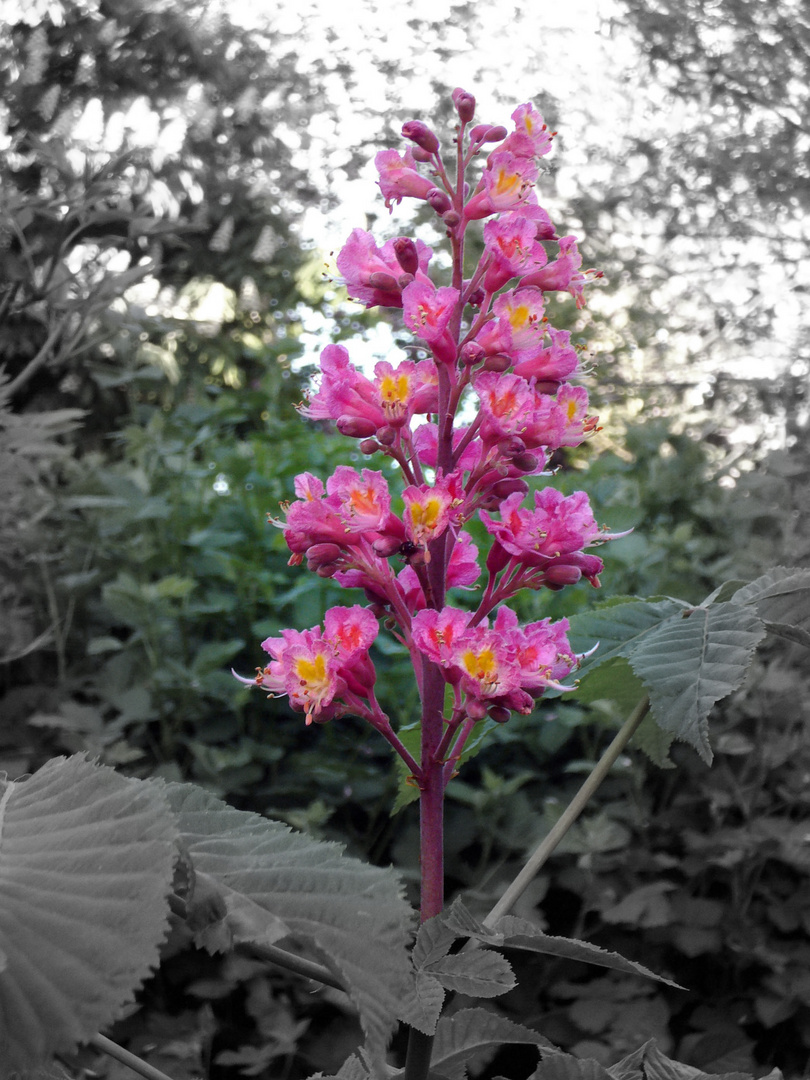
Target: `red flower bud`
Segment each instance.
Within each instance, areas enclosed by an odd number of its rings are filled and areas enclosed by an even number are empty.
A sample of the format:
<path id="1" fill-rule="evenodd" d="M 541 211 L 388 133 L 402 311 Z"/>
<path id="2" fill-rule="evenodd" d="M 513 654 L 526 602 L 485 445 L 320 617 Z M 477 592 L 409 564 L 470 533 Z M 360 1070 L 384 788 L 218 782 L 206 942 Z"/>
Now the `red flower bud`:
<path id="1" fill-rule="evenodd" d="M 426 200 L 439 215 L 444 214 L 453 207 L 449 196 L 438 188 L 433 188 L 426 194 Z"/>
<path id="2" fill-rule="evenodd" d="M 486 566 L 488 571 L 492 574 L 496 574 L 505 568 L 510 560 L 511 556 L 496 539 L 492 545 L 486 559 Z"/>
<path id="3" fill-rule="evenodd" d="M 452 99 L 460 119 L 464 123 L 468 123 L 473 119 L 475 110 L 475 97 L 461 88 L 456 88 L 452 93 Z"/>
<path id="4" fill-rule="evenodd" d="M 529 487 L 526 481 L 521 478 L 506 478 L 496 482 L 491 489 L 492 494 L 498 499 L 501 500 L 516 492 L 520 492 L 524 495 L 528 493 Z"/>
<path id="5" fill-rule="evenodd" d="M 488 710 L 488 714 L 491 719 L 498 723 L 505 723 L 511 718 L 511 711 L 506 707 L 498 705 L 493 705 Z"/>
<path id="6" fill-rule="evenodd" d="M 469 296 L 467 300 L 468 304 L 475 307 L 480 307 L 483 303 L 486 295 L 483 288 L 479 287 L 474 290 Z"/>
<path id="7" fill-rule="evenodd" d="M 381 449 L 380 444 L 374 439 L 369 438 L 361 442 L 358 447 L 361 453 L 365 455 L 371 455 Z"/>
<path id="8" fill-rule="evenodd" d="M 568 564 L 560 563 L 549 566 L 544 573 L 545 583 L 552 585 L 560 586 L 576 584 L 582 578 L 582 572 L 578 567 Z"/>
<path id="9" fill-rule="evenodd" d="M 336 426 L 339 432 L 347 437 L 364 439 L 374 434 L 377 429 L 376 423 L 372 420 L 365 418 L 345 415 L 338 418 L 336 422 Z"/>
<path id="10" fill-rule="evenodd" d="M 399 265 L 406 274 L 415 275 L 419 267 L 418 254 L 415 242 L 411 239 L 407 237 L 398 237 L 393 242 L 393 248 Z"/>
<path id="11" fill-rule="evenodd" d="M 376 432 L 377 441 L 384 446 L 392 446 L 396 439 L 396 430 L 388 424 L 386 426 L 379 428 Z"/>
<path id="12" fill-rule="evenodd" d="M 487 142 L 502 142 L 507 136 L 507 129 L 501 125 L 493 126 L 486 124 L 480 124 L 470 130 L 470 137 L 471 143 L 477 143 L 480 145 Z"/>
<path id="13" fill-rule="evenodd" d="M 512 465 L 522 472 L 529 473 L 533 473 L 537 470 L 539 462 L 536 456 L 528 452 L 515 455 L 512 459 Z"/>
<path id="14" fill-rule="evenodd" d="M 405 122 L 402 128 L 402 135 L 430 154 L 434 154 L 438 152 L 439 148 L 439 142 L 437 137 L 434 132 L 423 123 L 417 120 Z"/>
<path id="15" fill-rule="evenodd" d="M 479 363 L 484 356 L 484 350 L 476 341 L 469 341 L 464 344 L 460 351 L 460 359 L 462 363 L 471 366 Z"/>
<path id="16" fill-rule="evenodd" d="M 306 553 L 308 569 L 316 571 L 322 567 L 334 564 L 341 556 L 341 549 L 338 545 L 330 543 L 320 543 L 309 546 Z"/>
<path id="17" fill-rule="evenodd" d="M 486 358 L 483 366 L 483 370 L 499 373 L 505 372 L 511 366 L 512 362 L 511 358 L 504 354 L 494 354 Z"/>
<path id="18" fill-rule="evenodd" d="M 398 292 L 399 288 L 396 279 L 390 274 L 380 271 L 375 271 L 369 275 L 367 283 L 372 288 L 387 292 Z"/>
<path id="19" fill-rule="evenodd" d="M 399 551 L 402 543 L 401 538 L 392 536 L 382 536 L 373 541 L 372 546 L 375 552 L 382 558 L 387 558 Z"/>
<path id="20" fill-rule="evenodd" d="M 504 457 L 511 458 L 524 453 L 526 450 L 526 444 L 518 435 L 512 435 L 498 443 L 498 449 Z"/>

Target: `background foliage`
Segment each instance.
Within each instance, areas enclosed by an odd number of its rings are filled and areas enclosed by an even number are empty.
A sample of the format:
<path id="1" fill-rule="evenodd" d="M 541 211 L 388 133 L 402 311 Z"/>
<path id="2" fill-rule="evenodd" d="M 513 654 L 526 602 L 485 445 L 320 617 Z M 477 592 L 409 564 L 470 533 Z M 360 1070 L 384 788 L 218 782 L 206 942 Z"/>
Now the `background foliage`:
<path id="1" fill-rule="evenodd" d="M 18 777 L 57 752 L 87 750 L 132 775 L 196 780 L 239 807 L 277 816 L 415 878 L 414 807 L 388 815 L 398 782 L 385 749 L 357 723 L 306 731 L 282 704 L 240 692 L 227 669 L 249 672 L 258 661 L 251 643 L 288 625 L 312 626 L 330 602 L 328 583 L 287 566 L 287 547 L 265 520 L 304 468 L 323 475 L 345 458 L 345 442 L 293 415 L 307 375 L 296 362 L 309 344 L 303 328 L 335 312 L 336 297 L 293 225 L 304 209 L 330 197 L 299 164 L 313 132 L 331 110 L 277 31 L 248 31 L 204 5 L 62 0 L 7 15 L 0 50 L 4 127 L 0 196 L 0 567 L 0 768 Z M 634 35 L 638 76 L 684 104 L 674 130 L 618 141 L 602 157 L 610 185 L 556 199 L 586 231 L 590 261 L 607 269 L 610 285 L 594 299 L 597 319 L 569 323 L 594 348 L 603 430 L 587 452 L 558 461 L 561 488 L 585 488 L 609 527 L 636 531 L 610 548 L 605 594 L 673 595 L 695 603 L 723 579 L 751 578 L 772 565 L 809 565 L 806 302 L 806 249 L 807 25 L 801 4 L 663 5 L 625 0 L 610 33 Z M 764 647 L 748 685 L 719 711 L 712 729 L 717 763 L 708 771 L 687 748 L 674 748 L 677 771 L 658 770 L 638 750 L 625 760 L 518 912 L 557 933 L 581 934 L 668 974 L 691 995 L 535 958 L 516 962 L 528 978 L 502 1002 L 506 1016 L 530 1021 L 563 1045 L 610 1062 L 653 1033 L 666 1051 L 703 1068 L 804 1073 L 810 1056 L 810 991 L 807 980 L 807 674 L 796 646 Z M 280 1060 L 290 1078 L 337 1066 L 357 1038 L 341 1000 L 244 957 L 223 963 L 184 948 L 170 955 L 117 1035 L 171 1074 L 258 1075 Z M 610 702 L 572 699 L 502 727 L 449 790 L 448 863 L 451 884 L 481 913 L 551 824 L 622 718 Z M 382 657 L 384 699 L 407 724 L 414 696 L 405 660 L 392 645 Z M 572 614 L 600 597 L 586 590 L 527 602 L 527 616 Z M 323 59 L 323 78 L 351 78 L 350 59 L 336 51 Z M 787 282 L 792 322 L 772 300 L 768 277 Z M 340 308 L 340 334 L 363 332 L 369 317 Z M 362 150 L 342 144 L 335 160 L 350 175 Z M 541 86 L 543 110 L 559 124 L 566 108 Z M 742 356 L 762 361 L 754 379 L 732 365 Z"/>

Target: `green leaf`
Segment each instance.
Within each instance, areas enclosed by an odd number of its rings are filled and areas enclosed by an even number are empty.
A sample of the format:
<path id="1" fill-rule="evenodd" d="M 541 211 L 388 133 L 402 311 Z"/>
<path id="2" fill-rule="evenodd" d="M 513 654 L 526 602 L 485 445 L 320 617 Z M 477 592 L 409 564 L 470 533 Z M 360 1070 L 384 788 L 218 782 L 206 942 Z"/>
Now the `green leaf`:
<path id="1" fill-rule="evenodd" d="M 614 1080 L 753 1080 L 752 1074 L 739 1072 L 725 1073 L 706 1073 L 699 1069 L 670 1059 L 659 1050 L 653 1038 L 640 1048 L 609 1068 L 606 1074 Z M 769 1076 L 770 1080 L 781 1080 L 781 1073 L 774 1069 Z M 544 1073 L 541 1080 L 557 1080 L 549 1074 L 547 1078 Z"/>
<path id="2" fill-rule="evenodd" d="M 286 826 L 251 813 L 235 810 L 209 793 L 190 785 L 170 784 L 162 789 L 177 817 L 181 838 L 195 869 L 217 883 L 226 901 L 228 925 L 235 941 L 272 943 L 289 934 L 311 944 L 342 983 L 356 1006 L 373 1055 L 381 1062 L 385 1044 L 395 1025 L 399 1006 L 411 987 L 407 947 L 413 913 L 403 898 L 401 882 L 392 870 L 376 868 L 344 855 L 341 846 L 294 833 Z"/>
<path id="3" fill-rule="evenodd" d="M 158 961 L 158 949 L 166 933 L 176 837 L 171 814 L 158 787 L 122 777 L 80 755 L 52 760 L 26 781 L 0 783 L 0 1014 L 0 1077 L 11 1077 L 32 1068 L 55 1053 L 68 1052 L 114 1021 Z"/>
<path id="4" fill-rule="evenodd" d="M 632 668 L 647 686 L 656 722 L 666 731 L 691 744 L 708 764 L 712 761 L 712 753 L 708 736 L 708 715 L 714 704 L 742 685 L 753 651 L 766 632 L 756 613 L 728 602 L 705 608 L 687 609 L 679 615 L 669 618 L 647 633 L 643 641 L 637 642 L 629 657 Z"/>
<path id="5" fill-rule="evenodd" d="M 678 614 L 686 607 L 681 602 L 668 598 L 646 601 L 636 598 L 612 602 L 572 618 L 570 640 L 577 652 L 587 651 L 597 645 L 597 649 L 584 663 L 582 669 L 583 675 L 615 657 L 629 657 L 635 647 L 649 631 L 674 614 Z"/>
<path id="6" fill-rule="evenodd" d="M 540 1034 L 484 1009 L 474 1008 L 460 1011 L 451 1017 L 442 1018 L 438 1024 L 431 1062 L 431 1069 L 450 1080 L 466 1080 L 468 1066 L 472 1066 L 479 1072 L 504 1045 L 533 1045 L 551 1054 L 557 1054 L 561 1052 Z"/>
<path id="7" fill-rule="evenodd" d="M 776 567 L 737 591 L 732 598 L 732 604 L 754 604 L 760 617 L 767 622 L 786 625 L 810 631 L 810 569 Z"/>
<path id="8" fill-rule="evenodd" d="M 544 1059 L 528 1080 L 611 1080 L 612 1073 L 607 1070 L 593 1059 L 582 1059 L 563 1053 Z M 645 1080 L 640 1073 L 631 1079 L 634 1080 Z M 630 1080 L 629 1076 L 621 1080 Z"/>
<path id="9" fill-rule="evenodd" d="M 692 745 L 708 763 L 713 758 L 708 738 L 708 714 L 716 702 L 736 689 L 742 682 L 754 649 L 764 635 L 764 627 L 756 612 L 737 602 L 733 601 L 695 608 L 670 598 L 642 601 L 633 600 L 610 604 L 572 619 L 572 633 L 577 647 L 600 643 L 596 653 L 585 662 L 583 680 L 594 668 L 623 656 L 647 689 L 654 718 L 663 731 Z"/>
<path id="10" fill-rule="evenodd" d="M 516 980 L 510 964 L 499 954 L 486 950 L 474 950 L 467 952 L 445 956 L 429 966 L 427 970 L 445 989 L 470 996 L 486 998 L 497 997 L 515 987 Z"/>
<path id="11" fill-rule="evenodd" d="M 505 916 L 496 923 L 494 930 L 501 938 L 502 947 L 517 948 L 542 954 L 580 961 L 629 974 L 640 975 L 679 989 L 684 989 L 676 983 L 617 953 L 607 951 L 589 942 L 547 935 L 537 929 L 531 922 L 512 916 Z"/>

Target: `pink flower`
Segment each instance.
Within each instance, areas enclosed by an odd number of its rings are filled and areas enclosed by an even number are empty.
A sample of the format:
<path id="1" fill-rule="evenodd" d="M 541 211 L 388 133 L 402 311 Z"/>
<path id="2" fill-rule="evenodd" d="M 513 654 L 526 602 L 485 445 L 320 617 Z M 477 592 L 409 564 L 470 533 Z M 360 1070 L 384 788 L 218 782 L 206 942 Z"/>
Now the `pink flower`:
<path id="1" fill-rule="evenodd" d="M 559 409 L 564 419 L 565 429 L 560 446 L 577 446 L 591 433 L 596 429 L 598 422 L 598 417 L 588 415 L 587 411 L 589 402 L 587 391 L 582 387 L 575 387 L 568 384 L 563 384 L 558 389 L 556 401 Z"/>
<path id="2" fill-rule="evenodd" d="M 375 532 L 383 526 L 389 514 L 391 500 L 386 479 L 380 472 L 364 469 L 361 476 L 354 468 L 339 465 L 327 482 L 328 502 L 338 511 L 348 533 L 360 533 Z"/>
<path id="3" fill-rule="evenodd" d="M 521 673 L 514 658 L 509 642 L 496 630 L 480 625 L 466 632 L 458 642 L 453 660 L 455 665 L 461 672 L 460 686 L 469 695 L 476 700 L 499 698 L 519 689 L 521 681 Z"/>
<path id="4" fill-rule="evenodd" d="M 480 568 L 477 561 L 478 550 L 467 533 L 461 532 L 456 540 L 447 568 L 446 585 L 448 589 L 455 587 L 467 589 L 472 587 L 480 575 Z M 425 608 L 426 602 L 418 576 L 412 566 L 408 563 L 397 576 L 397 580 L 405 597 L 405 601 L 409 611 L 413 612 Z"/>
<path id="5" fill-rule="evenodd" d="M 534 379 L 540 384 L 558 382 L 576 371 L 579 365 L 579 357 L 577 351 L 570 344 L 570 332 L 558 330 L 552 327 L 547 327 L 550 344 L 546 345 L 542 337 L 533 347 L 528 346 L 520 351 L 516 357 L 517 362 L 514 367 L 514 373 L 528 380 Z"/>
<path id="6" fill-rule="evenodd" d="M 436 468 L 438 459 L 438 431 L 435 423 L 426 423 L 419 426 L 413 434 L 412 440 L 413 446 L 419 461 L 431 468 Z M 472 439 L 464 449 L 460 458 L 457 462 L 457 468 L 463 471 L 472 471 L 478 464 L 481 454 L 481 443 L 476 439 Z M 467 427 L 454 428 L 453 435 L 453 448 L 457 448 L 467 432 Z"/>
<path id="7" fill-rule="evenodd" d="M 484 190 L 473 196 L 464 208 L 464 217 L 468 220 L 479 219 L 501 211 L 512 209 L 526 201 L 533 193 L 533 187 L 537 179 L 537 167 L 531 158 L 514 154 L 506 150 L 494 152 L 490 155 L 482 178 Z"/>
<path id="8" fill-rule="evenodd" d="M 523 497 L 519 492 L 506 498 L 500 508 L 500 522 L 495 522 L 487 512 L 481 510 L 480 515 L 487 530 L 507 552 L 525 565 L 543 568 L 560 555 L 577 552 L 600 538 L 600 531 L 594 519 L 586 492 L 578 492 L 566 497 L 552 487 L 534 492 L 534 510 L 522 508 Z"/>
<path id="9" fill-rule="evenodd" d="M 530 102 L 519 106 L 510 116 L 515 123 L 515 131 L 504 142 L 501 148 L 506 149 L 517 155 L 523 154 L 536 158 L 544 157 L 551 149 L 552 145 L 553 133 L 549 132 L 542 116 Z"/>
<path id="10" fill-rule="evenodd" d="M 430 345 L 436 357 L 447 362 L 453 362 L 456 358 L 456 346 L 447 328 L 460 299 L 459 291 L 451 287 L 437 288 L 431 284 L 414 281 L 405 288 L 402 295 L 404 321 L 409 328 Z"/>
<path id="11" fill-rule="evenodd" d="M 484 280 L 484 289 L 492 294 L 514 277 L 539 271 L 547 262 L 546 252 L 537 240 L 535 223 L 517 211 L 487 222 L 484 228 L 484 246 L 490 257 L 490 261 Z"/>
<path id="12" fill-rule="evenodd" d="M 484 444 L 491 444 L 509 435 L 521 433 L 530 421 L 535 410 L 535 395 L 526 380 L 509 373 L 483 372 L 474 377 L 473 386 L 480 400 L 483 417 L 480 430 Z"/>
<path id="13" fill-rule="evenodd" d="M 520 684 L 522 689 L 534 694 L 547 687 L 560 688 L 560 681 L 577 668 L 578 659 L 571 648 L 567 636 L 569 625 L 567 618 L 553 624 L 549 618 L 520 627 L 515 613 L 504 605 L 498 611 L 493 628 L 508 644 L 513 659 L 520 671 Z"/>
<path id="14" fill-rule="evenodd" d="M 281 638 L 267 638 L 261 646 L 273 658 L 265 668 L 259 670 L 254 680 L 236 676 L 242 683 L 259 686 L 270 691 L 271 696 L 288 694 L 292 708 L 306 713 L 306 724 L 326 721 L 351 709 L 355 699 L 368 698 L 375 680 L 375 673 L 367 653 L 378 632 L 377 619 L 366 609 L 356 605 L 352 607 L 332 607 L 325 614 L 325 632 L 318 626 L 301 632 L 290 629 L 283 630 Z M 343 697 L 349 699 L 338 705 L 336 700 Z"/>
<path id="15" fill-rule="evenodd" d="M 335 712 L 329 708 L 335 698 L 344 692 L 346 684 L 339 674 L 340 665 L 333 646 L 324 639 L 320 626 L 305 631 L 283 630 L 281 639 L 267 639 L 261 645 L 274 659 L 256 675 L 255 684 L 269 690 L 272 696 L 288 694 L 292 708 L 306 713 L 306 724 L 329 719 Z M 246 683 L 250 680 L 239 679 Z"/>
<path id="16" fill-rule="evenodd" d="M 457 481 L 457 475 L 444 480 L 438 479 L 434 485 L 410 486 L 404 490 L 402 495 L 405 506 L 403 519 L 408 537 L 417 547 L 426 548 L 429 543 L 443 534 L 451 521 L 453 511 L 463 493 Z"/>
<path id="17" fill-rule="evenodd" d="M 403 270 L 397 258 L 395 247 L 396 239 L 389 240 L 379 249 L 370 233 L 357 227 L 352 232 L 337 257 L 337 265 L 345 283 L 350 297 L 366 306 L 402 307 Z M 418 260 L 417 279 L 429 282 L 426 271 L 433 251 L 420 240 L 415 242 Z M 404 284 L 412 279 L 406 274 Z"/>
<path id="18" fill-rule="evenodd" d="M 376 365 L 374 380 L 369 379 L 350 364 L 348 352 L 343 346 L 329 345 L 323 351 L 320 359 L 322 376 L 319 388 L 299 411 L 309 419 L 334 419 L 342 433 L 362 438 L 370 436 L 383 427 L 401 427 L 407 425 L 412 414 L 435 411 L 437 407 L 437 376 L 435 366 L 427 361 L 416 363 L 407 360 L 395 367 L 383 360 Z"/>
<path id="19" fill-rule="evenodd" d="M 575 298 L 577 307 L 584 307 L 584 286 L 595 277 L 601 277 L 602 273 L 592 270 L 580 271 L 582 259 L 578 249 L 576 238 L 571 235 L 559 239 L 559 257 L 545 267 L 522 278 L 521 286 L 535 285 L 545 291 L 567 291 Z"/>
<path id="20" fill-rule="evenodd" d="M 547 323 L 542 291 L 532 288 L 522 288 L 503 293 L 495 299 L 493 310 L 499 322 L 508 327 L 510 342 L 510 357 L 519 362 L 535 352 L 543 346 Z"/>
<path id="21" fill-rule="evenodd" d="M 414 617 L 412 623 L 412 632 L 414 644 L 431 660 L 444 666 L 454 662 L 458 642 L 464 635 L 472 614 L 445 605 L 441 612 L 431 609 L 420 610 Z"/>
<path id="22" fill-rule="evenodd" d="M 392 210 L 392 202 L 399 203 L 403 197 L 426 198 L 428 193 L 436 187 L 435 182 L 421 175 L 416 168 L 417 164 L 410 150 L 407 150 L 402 158 L 396 150 L 385 150 L 376 154 L 375 163 L 380 176 L 379 184 L 385 200 L 386 209 Z"/>

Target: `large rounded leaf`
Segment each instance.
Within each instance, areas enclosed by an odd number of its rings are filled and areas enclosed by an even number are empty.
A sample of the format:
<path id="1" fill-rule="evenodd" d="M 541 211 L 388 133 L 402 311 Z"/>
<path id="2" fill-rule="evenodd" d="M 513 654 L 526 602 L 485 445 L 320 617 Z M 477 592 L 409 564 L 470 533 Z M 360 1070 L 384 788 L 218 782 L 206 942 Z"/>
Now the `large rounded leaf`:
<path id="1" fill-rule="evenodd" d="M 392 870 L 370 866 L 345 855 L 340 845 L 297 834 L 283 824 L 231 808 L 216 797 L 193 785 L 169 784 L 162 788 L 178 822 L 181 840 L 195 870 L 220 889 L 226 911 L 225 921 L 234 942 L 268 944 L 290 935 L 315 947 L 331 970 L 338 976 L 355 1004 L 373 1056 L 378 1060 L 394 1026 L 398 1010 L 411 982 L 407 951 L 413 912 L 403 898 L 401 881 Z"/>
<path id="2" fill-rule="evenodd" d="M 128 779 L 79 755 L 50 761 L 32 777 L 22 782 L 0 782 L 0 1077 L 18 1076 L 55 1053 L 68 1052 L 114 1020 L 158 961 L 158 949 L 166 931 L 176 832 L 167 804 L 156 786 Z"/>

